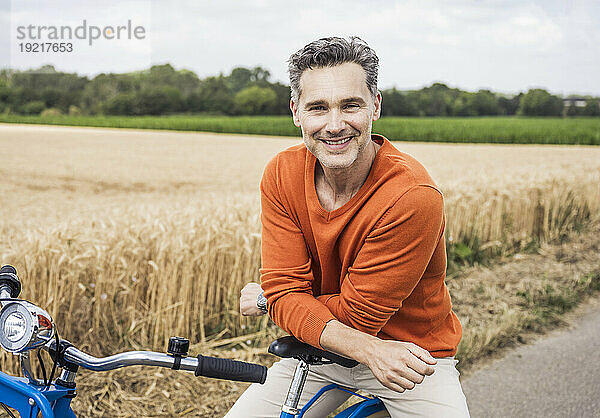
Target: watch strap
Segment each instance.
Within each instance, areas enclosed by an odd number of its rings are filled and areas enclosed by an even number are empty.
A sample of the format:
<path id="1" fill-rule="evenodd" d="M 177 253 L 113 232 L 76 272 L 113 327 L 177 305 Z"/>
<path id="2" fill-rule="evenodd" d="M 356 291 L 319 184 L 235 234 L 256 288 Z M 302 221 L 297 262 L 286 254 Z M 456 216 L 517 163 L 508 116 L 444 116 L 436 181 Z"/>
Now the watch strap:
<path id="1" fill-rule="evenodd" d="M 262 291 L 260 293 L 257 298 L 257 306 L 263 313 L 267 313 L 267 300 Z"/>

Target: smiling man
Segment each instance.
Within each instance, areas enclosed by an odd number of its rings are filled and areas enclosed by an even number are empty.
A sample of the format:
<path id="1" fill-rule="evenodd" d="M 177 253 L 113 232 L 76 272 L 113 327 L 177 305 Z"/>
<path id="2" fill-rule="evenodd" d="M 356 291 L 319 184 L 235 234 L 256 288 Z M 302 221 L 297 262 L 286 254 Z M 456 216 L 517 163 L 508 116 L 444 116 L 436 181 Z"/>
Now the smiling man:
<path id="1" fill-rule="evenodd" d="M 466 417 L 468 411 L 455 366 L 454 356 L 462 332 L 460 324 L 451 307 L 450 297 L 445 283 L 446 257 L 444 234 L 445 224 L 442 194 L 421 164 L 410 156 L 397 150 L 386 138 L 371 133 L 372 123 L 380 117 L 381 96 L 377 89 L 378 59 L 373 50 L 360 39 L 330 37 L 312 42 L 291 56 L 289 66 L 292 97 L 290 105 L 295 125 L 302 128 L 304 143 L 281 152 L 266 167 L 261 184 L 262 257 L 261 286 L 250 284 L 243 289 L 239 306 L 244 315 L 258 315 L 267 311 L 277 325 L 304 342 L 354 359 L 361 363 L 351 370 L 334 364 L 312 367 L 303 392 L 300 407 L 322 387 L 333 382 L 379 396 L 391 416 Z M 239 399 L 227 417 L 277 417 L 295 369 L 296 360 L 284 359 L 271 366 L 265 385 L 252 385 Z M 349 396 L 343 391 L 330 391 L 311 407 L 307 416 L 324 417 Z"/>

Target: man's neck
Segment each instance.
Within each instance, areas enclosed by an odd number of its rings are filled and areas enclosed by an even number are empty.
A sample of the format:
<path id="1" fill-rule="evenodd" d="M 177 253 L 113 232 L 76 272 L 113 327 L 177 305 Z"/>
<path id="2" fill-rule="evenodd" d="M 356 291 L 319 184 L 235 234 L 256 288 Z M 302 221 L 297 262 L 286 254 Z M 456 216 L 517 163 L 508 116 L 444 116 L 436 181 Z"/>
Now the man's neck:
<path id="1" fill-rule="evenodd" d="M 380 146 L 371 140 L 367 145 L 360 158 L 355 161 L 351 166 L 344 168 L 330 168 L 324 167 L 319 163 L 316 165 L 318 170 L 316 174 L 317 188 L 323 187 L 327 189 L 326 193 L 334 202 L 350 200 L 358 191 L 367 179 L 369 173 L 377 152 Z"/>

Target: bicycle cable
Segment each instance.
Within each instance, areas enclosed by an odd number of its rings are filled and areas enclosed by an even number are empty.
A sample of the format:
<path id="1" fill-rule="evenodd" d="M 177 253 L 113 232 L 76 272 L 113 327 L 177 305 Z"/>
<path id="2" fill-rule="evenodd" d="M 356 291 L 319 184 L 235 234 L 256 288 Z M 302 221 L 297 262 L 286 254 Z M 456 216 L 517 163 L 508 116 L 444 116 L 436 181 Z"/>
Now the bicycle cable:
<path id="1" fill-rule="evenodd" d="M 59 347 L 59 340 L 58 331 L 55 327 L 55 334 L 56 350 L 56 354 L 54 359 L 53 360 L 53 365 L 50 376 L 50 379 L 47 386 L 49 386 L 52 384 L 52 380 L 57 367 L 58 359 L 59 353 L 58 355 Z"/>
<path id="2" fill-rule="evenodd" d="M 44 381 L 44 386 L 48 386 L 47 376 L 45 367 L 41 354 L 42 347 L 38 348 L 37 353 L 38 362 L 40 366 L 42 373 L 42 374 Z"/>

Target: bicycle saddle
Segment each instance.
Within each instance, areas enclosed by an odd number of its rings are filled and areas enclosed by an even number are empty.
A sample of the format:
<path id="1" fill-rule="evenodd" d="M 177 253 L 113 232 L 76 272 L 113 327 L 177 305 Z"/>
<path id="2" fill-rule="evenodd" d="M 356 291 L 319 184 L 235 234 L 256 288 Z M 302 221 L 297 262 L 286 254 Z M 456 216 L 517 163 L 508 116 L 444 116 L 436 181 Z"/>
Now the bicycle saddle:
<path id="1" fill-rule="evenodd" d="M 359 364 L 357 361 L 329 352 L 322 350 L 300 341 L 292 336 L 286 336 L 277 339 L 270 344 L 268 352 L 283 358 L 294 358 L 303 360 L 310 364 L 319 364 L 322 358 L 347 368 L 352 368 Z"/>

